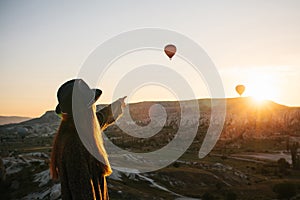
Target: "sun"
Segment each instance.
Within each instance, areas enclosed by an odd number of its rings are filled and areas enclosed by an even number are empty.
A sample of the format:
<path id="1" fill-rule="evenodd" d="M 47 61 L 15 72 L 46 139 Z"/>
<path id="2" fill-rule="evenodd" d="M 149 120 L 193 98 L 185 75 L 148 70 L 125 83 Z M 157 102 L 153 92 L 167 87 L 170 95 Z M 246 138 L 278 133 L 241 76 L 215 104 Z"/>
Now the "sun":
<path id="1" fill-rule="evenodd" d="M 276 79 L 277 78 L 271 75 L 272 74 L 257 73 L 253 73 L 246 86 L 247 94 L 252 97 L 256 102 L 260 103 L 266 100 L 272 100 L 274 101 L 277 97 L 277 89 L 275 85 Z"/>
<path id="2" fill-rule="evenodd" d="M 251 86 L 249 86 L 249 92 L 251 97 L 255 100 L 259 102 L 266 100 L 271 100 L 273 97 L 273 93 L 275 92 L 271 91 L 270 92 L 270 88 L 266 86 L 264 86 L 260 84 L 257 82 L 255 85 Z"/>
<path id="3" fill-rule="evenodd" d="M 262 105 L 267 101 L 265 100 L 270 100 L 270 98 L 263 96 L 260 95 L 260 94 L 256 94 L 251 96 L 253 101 L 255 101 L 253 102 L 258 105 Z"/>

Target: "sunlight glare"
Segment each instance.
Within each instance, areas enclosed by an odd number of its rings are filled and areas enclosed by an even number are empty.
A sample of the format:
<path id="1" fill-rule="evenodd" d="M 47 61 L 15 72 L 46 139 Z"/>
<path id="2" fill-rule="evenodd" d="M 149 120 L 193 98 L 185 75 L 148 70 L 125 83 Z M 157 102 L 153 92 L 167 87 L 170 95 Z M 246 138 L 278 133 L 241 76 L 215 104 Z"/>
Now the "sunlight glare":
<path id="1" fill-rule="evenodd" d="M 274 101 L 277 97 L 277 90 L 275 85 L 276 79 L 276 77 L 271 74 L 268 74 L 260 71 L 256 71 L 254 72 L 249 74 L 249 78 L 246 88 L 247 86 L 248 95 L 252 97 L 257 103 L 261 103 L 265 100 L 270 100 Z"/>

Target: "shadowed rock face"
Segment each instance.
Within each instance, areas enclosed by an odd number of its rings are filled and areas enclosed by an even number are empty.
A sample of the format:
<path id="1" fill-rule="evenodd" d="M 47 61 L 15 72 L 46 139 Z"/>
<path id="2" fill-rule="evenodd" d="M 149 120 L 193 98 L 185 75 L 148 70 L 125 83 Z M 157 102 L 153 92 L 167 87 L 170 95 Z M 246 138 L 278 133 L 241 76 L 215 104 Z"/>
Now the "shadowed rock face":
<path id="1" fill-rule="evenodd" d="M 300 108 L 283 106 L 270 101 L 266 101 L 259 104 L 255 103 L 251 98 L 235 98 L 226 100 L 226 117 L 221 137 L 221 139 L 233 139 L 238 137 L 247 138 L 263 138 L 272 135 L 294 135 L 292 134 L 300 135 Z M 180 106 L 178 102 L 141 102 L 143 103 L 131 104 L 129 107 L 132 119 L 139 125 L 146 125 L 150 122 L 149 111 L 150 107 L 156 103 L 162 104 L 167 112 L 167 118 L 165 126 L 178 127 L 180 124 Z M 209 126 L 211 115 L 211 105 L 209 99 L 199 100 L 200 113 L 199 126 L 204 128 Z M 185 122 L 181 122 L 185 126 L 192 126 L 198 121 L 191 115 L 189 119 Z M 127 119 L 121 118 L 119 123 L 125 123 Z M 216 106 L 218 106 L 217 102 Z"/>

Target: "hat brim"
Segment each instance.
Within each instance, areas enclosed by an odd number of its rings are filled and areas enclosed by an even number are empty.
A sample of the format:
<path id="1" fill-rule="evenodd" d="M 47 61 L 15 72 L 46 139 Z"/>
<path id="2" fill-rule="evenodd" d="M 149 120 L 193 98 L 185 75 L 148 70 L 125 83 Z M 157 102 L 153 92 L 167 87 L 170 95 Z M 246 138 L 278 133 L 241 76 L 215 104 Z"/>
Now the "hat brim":
<path id="1" fill-rule="evenodd" d="M 58 115 L 62 113 L 61 110 L 60 106 L 58 105 L 60 104 L 57 105 L 55 111 L 57 115 L 58 113 Z"/>
<path id="2" fill-rule="evenodd" d="M 92 106 L 100 97 L 102 93 L 103 92 L 99 89 L 92 89 L 93 93 L 94 91 L 95 96 L 94 100 L 91 101 L 88 105 L 88 107 Z M 61 114 L 62 112 L 59 104 L 57 105 L 55 110 L 56 114 Z"/>
<path id="3" fill-rule="evenodd" d="M 92 89 L 93 93 L 94 91 L 95 96 L 94 100 L 91 101 L 88 105 L 88 107 L 92 106 L 99 98 L 101 96 L 102 92 L 100 89 Z"/>
<path id="4" fill-rule="evenodd" d="M 103 92 L 99 89 L 91 89 L 94 91 L 95 95 L 95 102 L 98 100 L 102 93 Z"/>

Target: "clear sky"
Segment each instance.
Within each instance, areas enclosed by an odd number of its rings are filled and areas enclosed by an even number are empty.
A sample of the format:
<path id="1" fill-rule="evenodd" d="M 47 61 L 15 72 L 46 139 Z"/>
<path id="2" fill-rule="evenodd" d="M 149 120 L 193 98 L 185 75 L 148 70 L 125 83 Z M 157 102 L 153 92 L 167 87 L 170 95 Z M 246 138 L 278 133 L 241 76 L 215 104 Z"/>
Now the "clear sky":
<path id="1" fill-rule="evenodd" d="M 237 96 L 234 89 L 237 84 L 244 84 L 246 88 L 245 95 L 263 96 L 282 104 L 290 106 L 300 106 L 300 0 L 255 0 L 233 1 L 229 0 L 193 1 L 168 0 L 134 1 L 46 1 L 30 0 L 26 1 L 2 0 L 0 4 L 0 64 L 1 84 L 0 115 L 40 116 L 47 110 L 53 110 L 57 104 L 56 93 L 59 86 L 68 79 L 75 78 L 82 65 L 92 51 L 101 43 L 122 32 L 145 27 L 156 27 L 175 31 L 187 36 L 199 44 L 207 53 L 213 61 L 218 69 L 224 85 L 225 92 L 227 97 L 233 97 Z M 141 90 L 136 93 L 140 101 L 154 99 L 149 93 Z M 105 96 L 105 91 L 109 91 L 110 87 L 107 82 L 100 86 L 103 91 L 102 102 L 108 103 L 109 96 Z M 199 98 L 207 97 L 205 94 Z"/>

